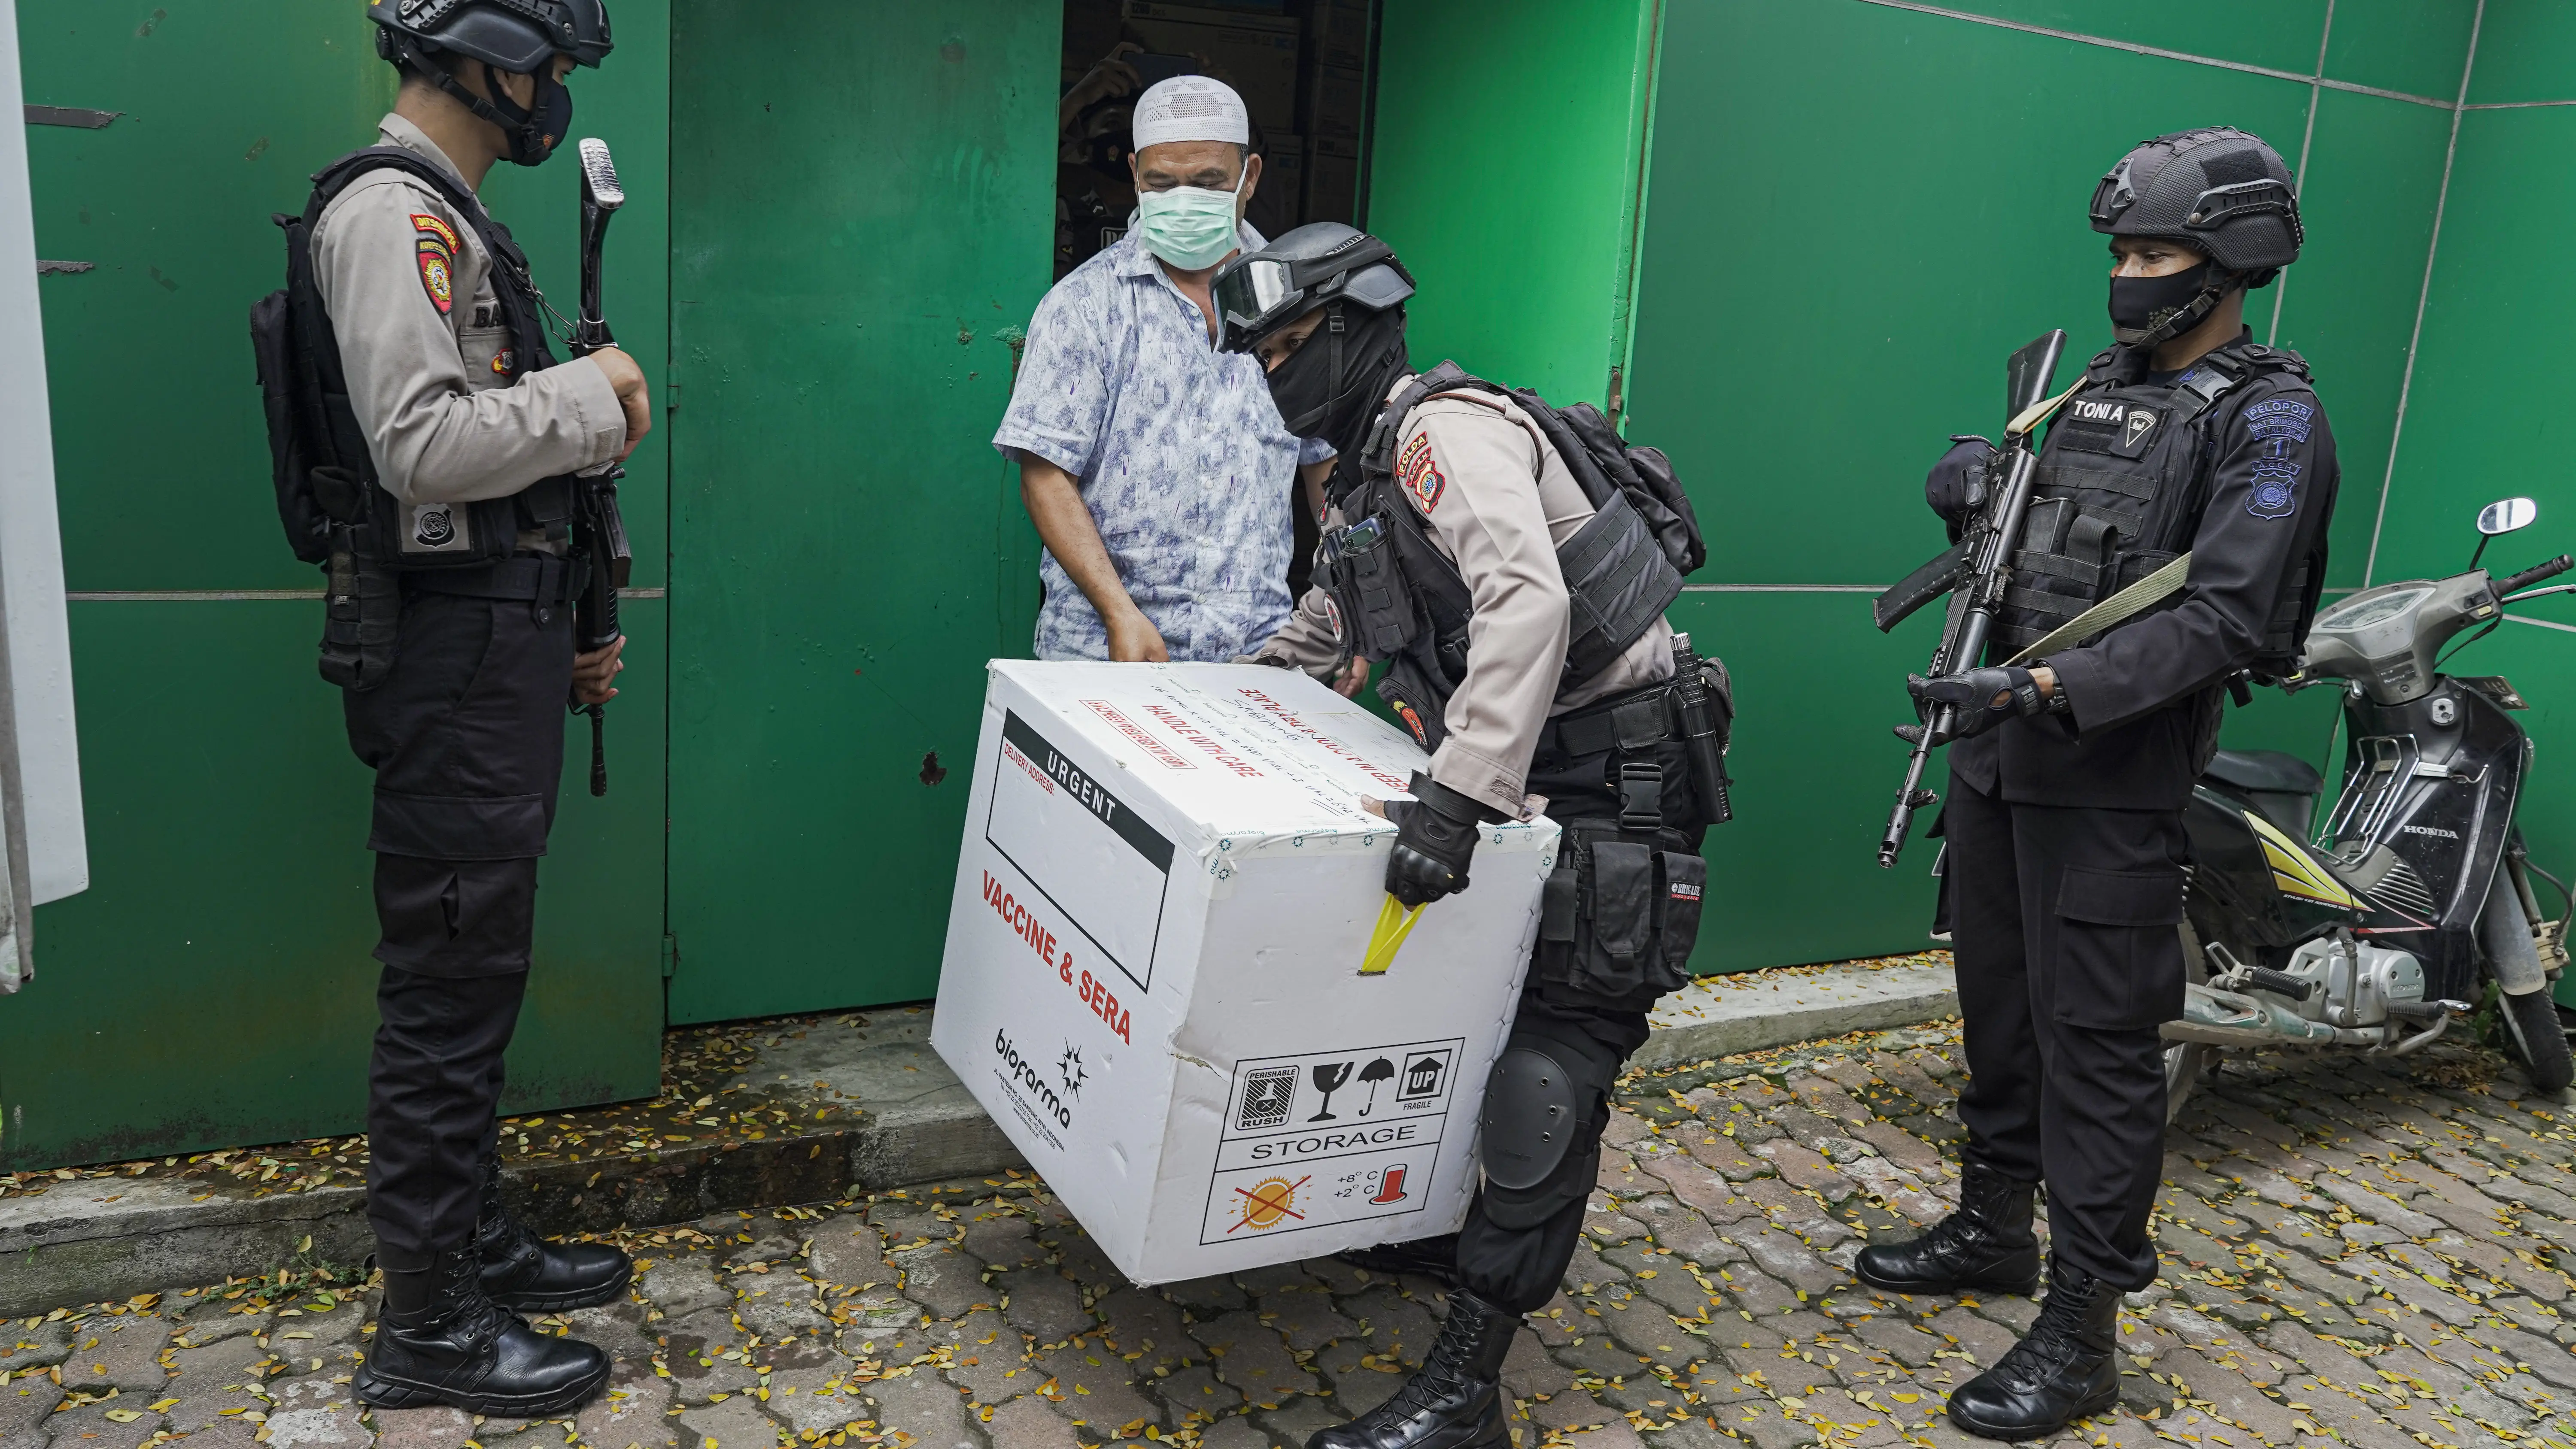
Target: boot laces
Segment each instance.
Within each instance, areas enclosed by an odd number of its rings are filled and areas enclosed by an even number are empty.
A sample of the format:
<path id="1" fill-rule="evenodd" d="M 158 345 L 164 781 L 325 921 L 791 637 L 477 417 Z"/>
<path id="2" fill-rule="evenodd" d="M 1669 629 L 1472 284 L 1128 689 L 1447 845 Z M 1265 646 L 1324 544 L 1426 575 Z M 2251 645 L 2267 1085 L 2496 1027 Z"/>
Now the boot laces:
<path id="1" fill-rule="evenodd" d="M 453 1305 L 439 1322 L 465 1337 L 496 1336 L 502 1325 L 497 1321 L 509 1315 L 484 1290 L 480 1282 L 480 1257 L 471 1253 L 455 1253 L 446 1264 L 441 1298 Z"/>
<path id="2" fill-rule="evenodd" d="M 1475 1332 L 1454 1318 L 1436 1339 L 1421 1370 L 1407 1380 L 1388 1404 L 1399 1414 L 1432 1407 L 1452 1389 L 1472 1382 L 1466 1368 Z M 1453 1315 L 1471 1312 L 1462 1299 L 1452 1298 Z"/>
<path id="3" fill-rule="evenodd" d="M 2035 1384 L 2057 1375 L 2088 1351 L 2083 1341 L 2084 1316 L 2091 1302 L 2093 1293 L 2070 1291 L 2073 1285 L 2062 1283 L 2053 1285 L 2029 1334 L 2016 1343 L 1996 1365 L 1996 1372 L 2019 1382 Z"/>

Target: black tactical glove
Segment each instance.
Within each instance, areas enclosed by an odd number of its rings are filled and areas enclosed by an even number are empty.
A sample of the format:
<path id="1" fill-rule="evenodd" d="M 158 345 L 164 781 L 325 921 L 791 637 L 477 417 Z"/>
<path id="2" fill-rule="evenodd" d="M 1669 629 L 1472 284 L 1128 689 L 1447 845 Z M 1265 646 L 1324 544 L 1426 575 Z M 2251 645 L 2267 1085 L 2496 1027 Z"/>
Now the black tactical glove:
<path id="1" fill-rule="evenodd" d="M 1985 437 L 1973 435 L 1952 435 L 1952 447 L 1930 468 L 1925 485 L 1927 503 L 1948 526 L 1952 542 L 1959 540 L 1973 511 L 1984 503 L 1989 477 L 1989 468 L 1998 452 Z"/>
<path id="2" fill-rule="evenodd" d="M 1417 771 L 1407 787 L 1415 802 L 1391 801 L 1384 806 L 1399 831 L 1386 873 L 1385 889 L 1407 908 L 1423 905 L 1468 888 L 1468 868 L 1481 822 L 1500 818 L 1497 812 Z"/>
<path id="3" fill-rule="evenodd" d="M 1929 679 L 1909 674 L 1908 688 L 1927 724 L 1897 727 L 1898 736 L 1914 742 L 1943 705 L 1951 708 L 1952 727 L 1934 739 L 1935 745 L 1980 734 L 2004 718 L 2066 711 L 2063 690 L 2044 699 L 2029 669 L 2018 666 L 1986 667 Z"/>

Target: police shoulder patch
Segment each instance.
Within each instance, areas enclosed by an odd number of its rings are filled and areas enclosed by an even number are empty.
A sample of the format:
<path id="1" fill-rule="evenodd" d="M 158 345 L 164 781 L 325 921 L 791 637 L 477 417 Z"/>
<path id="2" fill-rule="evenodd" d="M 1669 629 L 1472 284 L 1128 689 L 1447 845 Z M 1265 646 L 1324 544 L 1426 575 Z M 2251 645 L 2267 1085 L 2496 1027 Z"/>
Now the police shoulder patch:
<path id="1" fill-rule="evenodd" d="M 446 251 L 425 243 L 417 249 L 418 267 L 424 289 L 431 303 L 440 314 L 445 315 L 451 311 L 453 303 L 453 288 L 450 259 Z"/>
<path id="2" fill-rule="evenodd" d="M 460 248 L 460 242 L 454 229 L 440 217 L 427 213 L 412 213 L 410 219 L 421 236 L 423 246 L 434 241 L 452 254 Z"/>
<path id="3" fill-rule="evenodd" d="M 2300 470 L 2298 463 L 2276 458 L 2261 458 L 2255 463 L 2247 509 L 2250 514 L 2258 518 L 2276 519 L 2288 516 L 2296 510 L 2295 487 Z"/>
<path id="4" fill-rule="evenodd" d="M 1445 490 L 1445 479 L 1436 461 L 1427 432 L 1416 432 L 1399 453 L 1396 471 L 1398 481 L 1426 516 L 1435 508 Z"/>

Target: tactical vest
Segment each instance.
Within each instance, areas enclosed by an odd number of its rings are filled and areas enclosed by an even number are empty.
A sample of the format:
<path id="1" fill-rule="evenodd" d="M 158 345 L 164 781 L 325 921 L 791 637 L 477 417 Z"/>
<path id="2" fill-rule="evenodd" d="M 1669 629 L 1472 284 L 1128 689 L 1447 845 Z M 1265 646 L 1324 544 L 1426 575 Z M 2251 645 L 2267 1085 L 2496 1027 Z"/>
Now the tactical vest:
<path id="1" fill-rule="evenodd" d="M 545 309 L 522 250 L 470 191 L 431 161 L 401 146 L 376 146 L 353 152 L 318 172 L 304 213 L 272 218 L 287 234 L 287 285 L 253 306 L 252 334 L 264 398 L 280 519 L 298 558 L 325 566 L 327 608 L 320 672 L 333 683 L 361 691 L 380 683 L 391 667 L 404 572 L 484 570 L 498 597 L 512 597 L 522 575 L 567 599 L 580 589 L 572 570 L 496 569 L 516 551 L 523 534 L 537 534 L 560 551 L 567 544 L 583 480 L 565 476 L 542 479 L 512 496 L 464 503 L 403 503 L 381 486 L 364 431 L 351 405 L 339 347 L 313 275 L 309 238 L 324 209 L 352 182 L 373 171 L 396 169 L 440 194 L 463 217 L 492 260 L 492 283 L 510 339 L 504 375 L 511 381 L 555 364 L 543 323 Z M 445 580 L 477 593 L 460 576 Z"/>
<path id="2" fill-rule="evenodd" d="M 1405 418 L 1435 393 L 1471 390 L 1495 393 L 1518 407 L 1527 404 L 1495 385 L 1446 364 L 1414 379 L 1380 415 L 1358 460 L 1356 483 L 1337 469 L 1333 501 L 1353 523 L 1327 532 L 1319 552 L 1318 575 L 1338 616 L 1337 624 L 1356 652 L 1389 663 L 1378 692 L 1406 721 L 1425 748 L 1436 748 L 1445 736 L 1445 705 L 1466 676 L 1473 592 L 1396 481 L 1392 458 Z M 1568 458 L 1557 451 L 1597 512 L 1555 549 L 1569 597 L 1570 633 L 1558 691 L 1578 686 L 1608 666 L 1652 626 L 1681 591 L 1682 577 L 1627 494 L 1589 459 Z"/>
<path id="3" fill-rule="evenodd" d="M 2189 548 L 2207 506 L 2221 441 L 2242 400 L 2234 395 L 2241 385 L 2266 373 L 2308 378 L 2306 363 L 2294 352 L 2238 340 L 2207 354 L 2167 384 L 2119 380 L 2125 365 L 2136 361 L 2115 348 L 2092 359 L 2085 384 L 2058 410 L 2038 459 L 2030 508 L 1992 635 L 1991 659 L 2007 659 L 2102 600 L 2145 577 Z M 2292 674 L 2321 587 L 2335 478 L 2319 478 L 2302 525 L 2305 537 L 2266 628 L 2253 672 L 2268 677 Z M 2183 598 L 2178 592 L 2159 606 L 2169 609 Z"/>

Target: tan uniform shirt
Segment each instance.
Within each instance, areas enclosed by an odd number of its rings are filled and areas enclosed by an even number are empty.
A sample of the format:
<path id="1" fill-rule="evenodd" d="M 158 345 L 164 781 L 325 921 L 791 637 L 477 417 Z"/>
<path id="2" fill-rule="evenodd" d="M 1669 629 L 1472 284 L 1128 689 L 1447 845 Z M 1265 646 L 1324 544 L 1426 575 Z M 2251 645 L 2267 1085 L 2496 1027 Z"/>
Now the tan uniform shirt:
<path id="1" fill-rule="evenodd" d="M 582 358 L 507 382 L 509 337 L 491 278 L 492 260 L 462 216 L 439 195 L 402 172 L 384 169 L 354 179 L 322 212 L 309 242 L 315 281 L 336 335 L 355 415 L 367 438 L 382 486 L 406 504 L 472 501 L 513 495 L 542 478 L 590 470 L 615 458 L 625 445 L 625 419 L 612 387 L 597 365 Z M 412 123 L 391 113 L 380 123 L 380 141 L 413 150 L 454 176 L 453 162 Z"/>
<path id="2" fill-rule="evenodd" d="M 1490 394 L 1466 391 L 1436 395 L 1415 407 L 1401 426 L 1395 453 L 1397 481 L 1473 592 L 1468 671 L 1443 713 L 1448 732 L 1428 771 L 1433 779 L 1519 819 L 1536 812 L 1524 783 L 1542 725 L 1549 717 L 1671 677 L 1673 630 L 1661 618 L 1607 667 L 1577 688 L 1559 690 L 1570 629 L 1568 594 L 1554 550 L 1596 512 L 1545 436 L 1512 402 Z M 1254 654 L 1325 676 L 1342 658 L 1319 590 L 1310 590 L 1289 624 Z"/>

